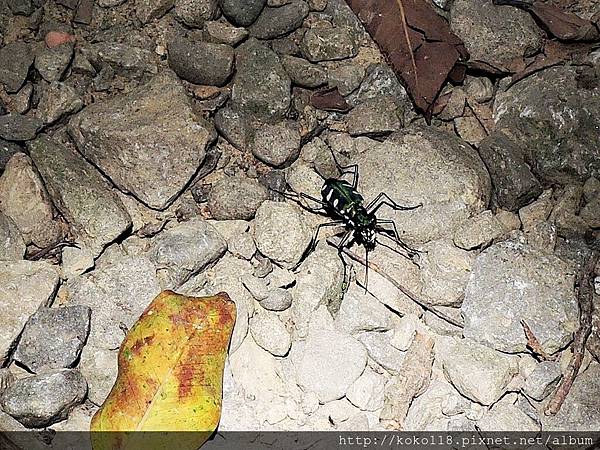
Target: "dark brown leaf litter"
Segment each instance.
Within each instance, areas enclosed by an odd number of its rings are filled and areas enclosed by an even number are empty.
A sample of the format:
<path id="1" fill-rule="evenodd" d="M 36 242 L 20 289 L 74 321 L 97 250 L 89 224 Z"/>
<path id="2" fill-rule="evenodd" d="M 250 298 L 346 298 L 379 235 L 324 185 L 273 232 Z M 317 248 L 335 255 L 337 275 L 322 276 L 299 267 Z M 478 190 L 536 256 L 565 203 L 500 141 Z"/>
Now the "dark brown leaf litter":
<path id="1" fill-rule="evenodd" d="M 464 76 L 464 71 L 454 69 L 468 58 L 468 53 L 462 42 L 451 30 L 445 19 L 438 15 L 428 3 L 421 0 L 345 0 L 361 21 L 381 50 L 396 73 L 403 81 L 417 108 L 424 112 L 427 120 L 431 118 L 435 101 L 450 74 L 453 81 L 460 82 Z"/>
<path id="2" fill-rule="evenodd" d="M 600 39 L 600 31 L 595 23 L 589 20 L 584 19 L 572 13 L 565 11 L 554 5 L 537 1 L 532 2 L 520 0 L 493 0 L 494 5 L 507 5 L 517 7 L 530 13 L 537 22 L 552 36 L 563 41 L 596 41 Z"/>
<path id="3" fill-rule="evenodd" d="M 348 112 L 351 108 L 344 98 L 339 92 L 337 87 L 330 88 L 316 92 L 311 96 L 311 105 L 316 108 L 321 110 L 337 112 Z"/>

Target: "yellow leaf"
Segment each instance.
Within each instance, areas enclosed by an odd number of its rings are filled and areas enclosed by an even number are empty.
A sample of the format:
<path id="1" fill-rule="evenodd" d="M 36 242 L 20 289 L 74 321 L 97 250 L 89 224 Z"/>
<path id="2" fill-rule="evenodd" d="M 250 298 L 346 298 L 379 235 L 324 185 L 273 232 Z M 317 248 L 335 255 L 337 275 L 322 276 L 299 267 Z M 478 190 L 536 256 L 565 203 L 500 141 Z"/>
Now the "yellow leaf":
<path id="1" fill-rule="evenodd" d="M 204 443 L 217 427 L 221 412 L 223 369 L 236 314 L 234 304 L 224 292 L 211 297 L 188 297 L 165 290 L 153 300 L 129 332 L 120 348 L 118 360 L 118 377 L 107 399 L 91 420 L 93 450 L 142 449 L 196 449 Z"/>

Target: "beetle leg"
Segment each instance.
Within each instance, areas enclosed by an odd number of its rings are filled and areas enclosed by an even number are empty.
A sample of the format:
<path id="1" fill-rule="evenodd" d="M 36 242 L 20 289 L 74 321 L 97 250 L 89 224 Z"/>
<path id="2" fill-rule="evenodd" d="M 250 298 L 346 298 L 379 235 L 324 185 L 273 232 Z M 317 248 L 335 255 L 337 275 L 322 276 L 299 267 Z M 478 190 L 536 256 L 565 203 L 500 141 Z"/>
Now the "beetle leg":
<path id="1" fill-rule="evenodd" d="M 333 150 L 334 149 L 330 149 L 336 167 L 340 173 L 340 177 L 346 174 L 352 174 L 353 176 L 352 185 L 353 189 L 356 189 L 358 185 L 358 176 L 359 178 L 358 169 L 358 165 L 354 164 L 346 166 L 342 166 L 337 159 Z"/>
<path id="2" fill-rule="evenodd" d="M 392 200 L 386 193 L 382 192 L 366 206 L 366 209 L 369 214 L 374 214 L 381 206 L 386 205 L 390 207 L 395 210 L 413 210 L 423 206 L 423 203 L 413 206 L 403 206 Z"/>
<path id="3" fill-rule="evenodd" d="M 352 241 L 354 237 L 354 230 L 348 230 L 340 240 L 336 247 L 338 251 L 338 255 L 341 260 L 343 264 L 343 289 L 344 293 L 349 284 L 349 279 L 347 282 L 347 269 L 348 265 L 343 255 L 343 251 L 344 247 L 348 247 Z"/>
<path id="4" fill-rule="evenodd" d="M 409 258 L 411 258 L 419 253 L 419 251 L 409 246 L 402 241 L 399 236 L 396 225 L 394 221 L 390 219 L 377 219 L 376 224 L 380 226 L 376 231 L 387 236 L 388 235 L 381 232 L 390 232 L 393 234 L 393 238 L 391 238 L 394 242 L 408 253 Z M 392 225 L 393 230 L 388 230 L 380 225 Z"/>
<path id="5" fill-rule="evenodd" d="M 273 191 L 281 195 L 285 198 L 292 201 L 296 202 L 304 209 L 316 214 L 323 215 L 327 215 L 326 206 L 324 202 L 304 193 L 299 194 L 294 191 L 281 191 L 270 188 Z M 317 208 L 313 208 L 301 202 L 301 197 L 321 205 Z"/>
<path id="6" fill-rule="evenodd" d="M 332 222 L 322 223 L 318 225 L 316 230 L 307 248 L 304 252 L 300 260 L 296 266 L 291 269 L 293 270 L 297 269 L 309 254 L 313 252 L 316 247 L 318 240 L 318 236 L 322 228 L 326 227 L 339 226 L 344 224 L 343 221 L 334 221 Z"/>

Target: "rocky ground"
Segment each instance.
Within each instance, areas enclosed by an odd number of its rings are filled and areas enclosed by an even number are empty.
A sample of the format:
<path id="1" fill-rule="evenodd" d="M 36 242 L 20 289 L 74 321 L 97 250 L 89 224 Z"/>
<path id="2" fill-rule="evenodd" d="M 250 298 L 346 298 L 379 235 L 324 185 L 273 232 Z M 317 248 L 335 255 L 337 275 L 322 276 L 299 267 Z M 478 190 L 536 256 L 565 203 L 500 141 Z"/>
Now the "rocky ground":
<path id="1" fill-rule="evenodd" d="M 162 288 L 197 296 L 226 290 L 236 303 L 238 314 L 225 373 L 222 430 L 376 430 L 388 427 L 410 430 L 599 430 L 600 421 L 600 340 L 592 334 L 581 370 L 561 411 L 554 417 L 543 412 L 570 360 L 570 344 L 580 322 L 574 280 L 600 227 L 600 51 L 591 49 L 582 62 L 543 69 L 512 85 L 502 66 L 538 52 L 547 36 L 526 12 L 477 0 L 436 1 L 436 6 L 468 48 L 472 59 L 500 69 L 493 74 L 470 70 L 463 85 L 445 87 L 447 105 L 427 127 L 377 48 L 342 0 L 0 0 L 0 430 L 41 429 L 84 430 L 116 380 L 116 353 L 127 330 Z M 420 209 L 396 212 L 382 208 L 380 216 L 394 219 L 404 240 L 422 252 L 411 261 L 380 245 L 371 258 L 386 274 L 463 326 L 457 327 L 418 306 L 385 277 L 370 271 L 368 294 L 353 282 L 343 291 L 343 266 L 335 249 L 322 240 L 313 253 L 301 261 L 316 226 L 324 220 L 272 191 L 286 187 L 318 196 L 324 177 L 338 176 L 330 153 L 360 166 L 359 189 L 369 201 L 382 191 L 403 205 L 424 204 Z M 349 113 L 327 112 L 311 106 L 312 91 L 335 86 L 351 107 Z M 529 350 L 521 322 L 525 320 L 551 359 L 540 362 Z M 588 19 L 599 10 L 598 2 L 575 2 L 573 11 Z M 364 267 L 354 262 L 353 278 L 363 279 Z M 75 242 L 77 246 L 51 247 L 61 241 Z"/>

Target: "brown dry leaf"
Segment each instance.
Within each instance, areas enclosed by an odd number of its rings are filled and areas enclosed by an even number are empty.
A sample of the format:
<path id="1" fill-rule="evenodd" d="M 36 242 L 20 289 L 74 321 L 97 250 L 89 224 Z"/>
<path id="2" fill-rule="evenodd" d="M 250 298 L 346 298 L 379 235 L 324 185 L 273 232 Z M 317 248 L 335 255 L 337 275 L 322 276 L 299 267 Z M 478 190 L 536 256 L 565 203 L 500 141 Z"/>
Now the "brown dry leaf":
<path id="1" fill-rule="evenodd" d="M 553 66 L 563 64 L 574 59 L 581 59 L 582 56 L 588 54 L 592 46 L 589 44 L 569 44 L 556 41 L 548 41 L 545 46 L 543 52 L 539 54 L 530 62 L 521 66 L 517 69 L 506 89 L 523 79 L 537 72 Z"/>
<path id="2" fill-rule="evenodd" d="M 337 87 L 320 90 L 312 95 L 310 101 L 312 106 L 321 110 L 339 112 L 348 112 L 351 108 L 344 98 L 339 92 Z"/>
<path id="3" fill-rule="evenodd" d="M 430 120 L 436 99 L 451 72 L 454 80 L 463 81 L 459 71 L 453 70 L 458 62 L 468 58 L 468 53 L 461 40 L 453 34 L 447 22 L 433 10 L 427 2 L 420 0 L 345 0 L 358 17 L 379 47 L 398 76 L 403 80 L 409 94 L 418 108 L 425 113 L 425 117 Z"/>
<path id="4" fill-rule="evenodd" d="M 507 5 L 517 7 L 529 12 L 552 36 L 565 41 L 595 41 L 600 39 L 600 32 L 594 23 L 569 12 L 563 10 L 556 6 L 538 1 L 534 1 L 533 3 L 521 0 L 493 0 L 494 5 Z"/>

